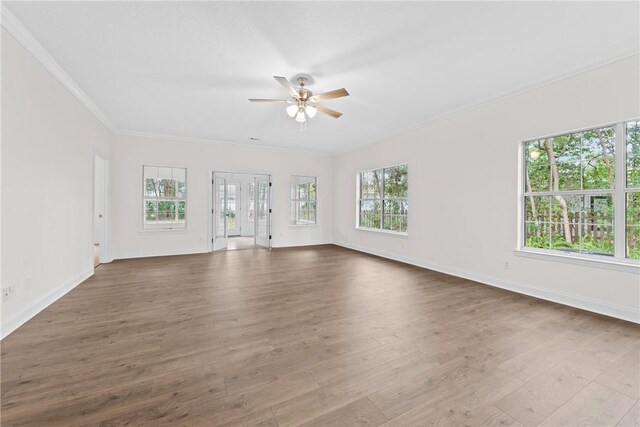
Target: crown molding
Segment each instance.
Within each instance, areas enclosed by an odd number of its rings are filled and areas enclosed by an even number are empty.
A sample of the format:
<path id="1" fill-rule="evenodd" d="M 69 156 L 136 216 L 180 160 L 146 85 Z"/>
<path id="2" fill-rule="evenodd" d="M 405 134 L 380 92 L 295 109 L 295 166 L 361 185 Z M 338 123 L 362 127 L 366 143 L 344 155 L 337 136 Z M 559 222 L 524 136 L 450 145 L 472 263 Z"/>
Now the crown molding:
<path id="1" fill-rule="evenodd" d="M 114 125 L 102 110 L 95 104 L 79 86 L 38 41 L 6 7 L 3 3 L 0 9 L 0 25 L 10 34 L 32 55 L 72 94 L 103 124 L 113 133 L 116 129 Z"/>
<path id="2" fill-rule="evenodd" d="M 212 144 L 239 147 L 246 147 L 255 149 L 272 150 L 283 152 L 301 153 L 319 156 L 328 157 L 335 155 L 335 153 L 331 152 L 316 150 L 297 148 L 289 148 L 267 145 L 262 145 L 258 142 L 254 143 L 236 142 L 212 139 L 180 136 L 164 134 L 159 134 L 147 132 L 113 129 L 112 133 L 116 135 L 128 136 L 142 138 L 162 140 L 171 142 L 194 143 L 198 143 L 212 145 Z"/>
<path id="3" fill-rule="evenodd" d="M 397 137 L 412 133 L 414 131 L 461 115 L 471 111 L 477 110 L 496 103 L 505 100 L 548 86 L 615 63 L 632 57 L 640 55 L 639 49 L 632 49 L 621 54 L 615 55 L 585 66 L 576 68 L 551 79 L 525 86 L 518 89 L 487 98 L 477 102 L 470 103 L 436 115 L 430 118 L 408 126 L 379 137 L 363 141 L 353 146 L 343 150 L 339 150 L 333 154 L 338 156 L 354 152 L 372 145 L 380 144 Z"/>
<path id="4" fill-rule="evenodd" d="M 127 130 L 117 128 L 107 116 L 90 98 L 38 41 L 7 8 L 4 4 L 0 4 L 0 25 L 10 34 L 33 56 L 72 94 L 113 134 L 178 142 L 216 144 L 237 146 L 289 152 L 298 152 L 323 156 L 331 156 L 335 154 L 318 150 L 287 148 L 251 143 L 234 142 L 211 139 L 189 137 Z"/>
<path id="5" fill-rule="evenodd" d="M 361 142 L 346 149 L 329 152 L 317 150 L 289 148 L 201 138 L 197 138 L 118 129 L 107 116 L 88 96 L 37 40 L 3 4 L 0 4 L 0 26 L 6 30 L 29 52 L 68 90 L 109 130 L 114 134 L 179 142 L 204 143 L 212 143 L 293 152 L 301 152 L 334 157 L 354 152 L 369 146 L 375 145 L 449 119 L 534 90 L 550 85 L 640 54 L 636 49 L 598 61 L 587 66 L 579 67 L 554 78 L 472 103 L 445 112 L 419 122 L 378 137 Z"/>

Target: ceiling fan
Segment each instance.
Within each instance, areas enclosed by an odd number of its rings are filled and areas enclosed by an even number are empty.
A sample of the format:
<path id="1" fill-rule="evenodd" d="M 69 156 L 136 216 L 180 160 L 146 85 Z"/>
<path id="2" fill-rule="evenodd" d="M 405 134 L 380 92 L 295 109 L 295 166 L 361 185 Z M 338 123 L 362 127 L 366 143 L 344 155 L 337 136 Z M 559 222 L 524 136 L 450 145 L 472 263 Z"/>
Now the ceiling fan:
<path id="1" fill-rule="evenodd" d="M 287 78 L 279 76 L 273 76 L 287 91 L 293 99 L 292 100 L 280 99 L 249 99 L 250 102 L 270 102 L 291 104 L 286 108 L 287 114 L 298 122 L 303 124 L 306 120 L 306 117 L 313 118 L 318 111 L 338 119 L 343 113 L 330 109 L 319 104 L 321 102 L 340 97 L 349 96 L 349 94 L 345 88 L 338 89 L 317 95 L 314 95 L 306 86 L 310 80 L 310 76 L 306 75 L 299 75 L 296 79 L 299 87 L 296 89 Z"/>

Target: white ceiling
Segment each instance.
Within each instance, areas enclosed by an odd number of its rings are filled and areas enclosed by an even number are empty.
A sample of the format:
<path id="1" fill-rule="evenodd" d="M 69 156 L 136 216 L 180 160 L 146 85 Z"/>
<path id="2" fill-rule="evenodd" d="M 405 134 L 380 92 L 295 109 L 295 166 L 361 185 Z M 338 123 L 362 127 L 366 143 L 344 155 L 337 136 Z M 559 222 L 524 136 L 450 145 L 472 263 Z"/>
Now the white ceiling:
<path id="1" fill-rule="evenodd" d="M 482 103 L 637 52 L 639 48 L 638 2 L 502 2 L 331 2 L 261 3 L 245 2 L 3 2 L 119 130 L 242 143 L 253 137 L 262 139 L 256 145 L 330 152 L 346 151 L 463 108 Z M 313 75 L 316 83 L 310 88 L 315 94 L 345 86 L 352 96 L 329 101 L 324 104 L 345 114 L 339 120 L 318 114 L 302 133 L 280 104 L 251 104 L 247 97 L 281 98 L 287 95 L 271 75 L 291 76 L 303 71 Z"/>

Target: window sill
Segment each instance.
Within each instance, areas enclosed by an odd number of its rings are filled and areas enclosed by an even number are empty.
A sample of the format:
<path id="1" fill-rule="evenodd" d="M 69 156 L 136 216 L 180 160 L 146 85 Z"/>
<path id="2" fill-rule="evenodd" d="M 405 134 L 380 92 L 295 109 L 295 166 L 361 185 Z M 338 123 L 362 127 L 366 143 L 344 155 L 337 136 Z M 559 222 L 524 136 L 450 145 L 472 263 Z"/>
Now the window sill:
<path id="1" fill-rule="evenodd" d="M 635 273 L 640 273 L 640 261 L 630 260 L 621 261 L 612 257 L 594 255 L 565 253 L 560 251 L 554 251 L 550 250 L 546 251 L 529 249 L 514 249 L 514 255 L 518 256 L 557 262 L 581 265 L 594 268 L 600 268 L 619 271 Z"/>
<path id="2" fill-rule="evenodd" d="M 387 230 L 368 228 L 360 227 L 356 227 L 354 228 L 358 231 L 369 232 L 371 233 L 387 235 L 404 238 L 408 238 L 408 233 L 404 232 L 400 232 Z"/>

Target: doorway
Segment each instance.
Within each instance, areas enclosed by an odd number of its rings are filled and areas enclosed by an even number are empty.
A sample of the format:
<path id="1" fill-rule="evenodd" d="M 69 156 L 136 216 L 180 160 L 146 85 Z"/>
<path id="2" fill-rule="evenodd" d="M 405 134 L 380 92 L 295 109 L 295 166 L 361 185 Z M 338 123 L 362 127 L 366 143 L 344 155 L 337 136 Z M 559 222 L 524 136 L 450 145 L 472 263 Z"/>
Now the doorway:
<path id="1" fill-rule="evenodd" d="M 270 232 L 271 218 L 270 220 L 271 186 L 270 175 L 264 174 L 213 172 L 212 187 L 213 198 L 212 219 L 212 242 L 214 251 L 246 249 L 260 247 L 269 248 L 271 239 Z"/>
<path id="2" fill-rule="evenodd" d="M 107 159 L 96 153 L 94 156 L 94 196 L 93 219 L 93 263 L 94 268 L 106 261 L 106 220 L 105 216 L 106 208 L 107 182 Z"/>

